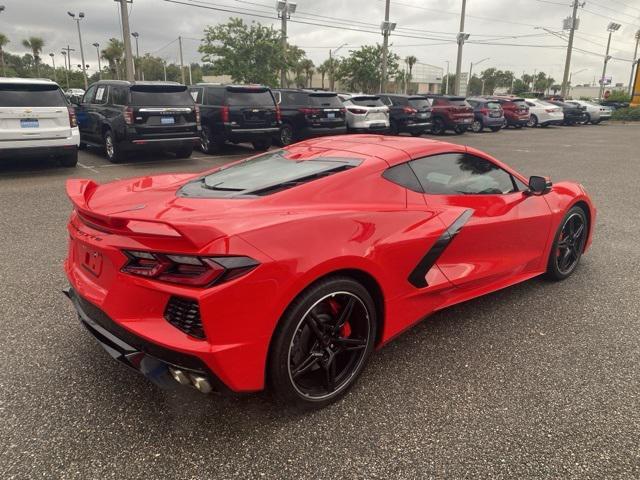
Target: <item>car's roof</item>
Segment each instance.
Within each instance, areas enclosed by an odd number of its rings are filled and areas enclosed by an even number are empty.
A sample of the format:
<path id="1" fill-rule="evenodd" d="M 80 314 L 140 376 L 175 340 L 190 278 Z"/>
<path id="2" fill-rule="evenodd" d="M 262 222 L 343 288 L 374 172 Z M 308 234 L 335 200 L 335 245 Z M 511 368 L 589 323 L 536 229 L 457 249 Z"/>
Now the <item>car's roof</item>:
<path id="1" fill-rule="evenodd" d="M 359 135 L 347 135 L 315 138 L 296 144 L 296 146 L 309 147 L 328 148 L 353 152 L 380 159 L 392 166 L 423 156 L 447 152 L 466 152 L 466 147 L 460 145 L 424 138 L 402 137 L 366 134 Z"/>
<path id="2" fill-rule="evenodd" d="M 136 85 L 147 86 L 156 86 L 161 85 L 174 86 L 178 86 L 183 85 L 178 82 L 168 81 L 138 81 L 116 80 L 99 80 L 93 84 L 104 84 L 115 85 L 132 86 Z"/>
<path id="3" fill-rule="evenodd" d="M 56 84 L 53 80 L 42 78 L 29 78 L 7 77 L 0 77 L 0 83 L 23 84 L 37 84 L 44 85 Z"/>

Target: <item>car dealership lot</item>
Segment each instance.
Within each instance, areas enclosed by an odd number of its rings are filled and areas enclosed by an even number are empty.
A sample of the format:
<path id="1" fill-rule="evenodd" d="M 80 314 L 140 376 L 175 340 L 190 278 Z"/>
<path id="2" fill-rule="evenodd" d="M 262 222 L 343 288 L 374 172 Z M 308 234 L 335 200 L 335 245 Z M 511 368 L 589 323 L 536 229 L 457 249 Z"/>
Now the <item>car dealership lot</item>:
<path id="1" fill-rule="evenodd" d="M 639 430 L 640 426 L 640 316 L 637 297 L 640 281 L 640 224 L 638 220 L 640 125 L 606 125 L 515 130 L 480 134 L 448 135 L 443 139 L 483 149 L 528 175 L 537 174 L 583 182 L 599 209 L 594 244 L 574 276 L 559 285 L 537 279 L 438 313 L 414 327 L 375 355 L 360 381 L 344 400 L 322 411 L 302 414 L 284 410 L 261 395 L 232 398 L 202 395 L 191 390 L 162 391 L 110 359 L 76 320 L 71 304 L 60 292 L 66 284 L 61 265 L 66 249 L 65 223 L 70 207 L 64 195 L 64 180 L 73 177 L 90 177 L 99 182 L 152 173 L 202 170 L 255 153 L 250 147 L 229 147 L 221 157 L 196 153 L 188 161 L 169 156 L 143 155 L 120 165 L 109 164 L 97 151 L 81 152 L 77 169 L 63 169 L 45 162 L 16 162 L 0 165 L 2 280 L 0 343 L 3 360 L 0 370 L 0 478 L 311 478 L 343 476 L 349 478 L 632 478 L 640 476 Z"/>

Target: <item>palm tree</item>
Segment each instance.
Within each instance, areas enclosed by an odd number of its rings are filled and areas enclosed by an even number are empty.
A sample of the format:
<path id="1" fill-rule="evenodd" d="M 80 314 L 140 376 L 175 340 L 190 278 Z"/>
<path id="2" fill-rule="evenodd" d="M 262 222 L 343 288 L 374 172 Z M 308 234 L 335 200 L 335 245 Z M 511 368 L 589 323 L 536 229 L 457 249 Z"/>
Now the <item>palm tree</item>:
<path id="1" fill-rule="evenodd" d="M 9 40 L 4 34 L 0 33 L 0 64 L 2 68 L 2 76 L 6 76 L 5 66 L 4 59 L 4 54 L 3 47 L 7 45 L 9 42 Z"/>
<path id="2" fill-rule="evenodd" d="M 312 60 L 308 59 L 305 59 L 300 62 L 300 66 L 305 75 L 306 81 L 306 86 L 311 87 L 313 72 L 314 74 L 314 68 L 315 66 Z"/>
<path id="3" fill-rule="evenodd" d="M 36 75 L 39 76 L 39 70 L 40 54 L 44 46 L 44 40 L 39 37 L 29 37 L 29 39 L 23 40 L 22 45 L 27 48 L 28 48 L 32 51 L 35 65 L 36 69 Z"/>
<path id="4" fill-rule="evenodd" d="M 320 75 L 321 73 L 321 88 L 324 89 L 325 78 L 326 74 L 330 72 L 331 70 L 331 60 L 327 59 L 320 65 L 316 68 L 316 70 Z"/>
<path id="5" fill-rule="evenodd" d="M 410 83 L 412 78 L 412 72 L 413 66 L 417 63 L 417 59 L 415 56 L 411 55 L 405 58 L 405 63 L 407 64 L 408 68 L 408 74 L 405 79 L 406 84 Z"/>
<path id="6" fill-rule="evenodd" d="M 115 73 L 116 78 L 119 79 L 120 77 L 119 70 L 119 66 L 122 62 L 124 51 L 124 46 L 123 42 L 115 38 L 111 38 L 108 43 L 106 47 L 101 51 L 101 57 L 109 63 L 109 69 L 112 73 L 112 77 Z"/>

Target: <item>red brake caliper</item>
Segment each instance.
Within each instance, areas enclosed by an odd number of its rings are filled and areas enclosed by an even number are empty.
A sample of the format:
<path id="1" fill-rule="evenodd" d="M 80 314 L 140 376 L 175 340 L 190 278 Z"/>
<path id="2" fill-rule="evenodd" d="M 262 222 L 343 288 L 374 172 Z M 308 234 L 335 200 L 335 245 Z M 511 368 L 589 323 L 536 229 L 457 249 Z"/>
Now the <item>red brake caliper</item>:
<path id="1" fill-rule="evenodd" d="M 347 320 L 340 329 L 340 336 L 344 338 L 348 338 L 352 331 L 350 325 Z M 333 315 L 338 316 L 338 312 L 340 311 L 340 306 L 335 299 L 330 299 L 329 304 L 332 311 Z"/>

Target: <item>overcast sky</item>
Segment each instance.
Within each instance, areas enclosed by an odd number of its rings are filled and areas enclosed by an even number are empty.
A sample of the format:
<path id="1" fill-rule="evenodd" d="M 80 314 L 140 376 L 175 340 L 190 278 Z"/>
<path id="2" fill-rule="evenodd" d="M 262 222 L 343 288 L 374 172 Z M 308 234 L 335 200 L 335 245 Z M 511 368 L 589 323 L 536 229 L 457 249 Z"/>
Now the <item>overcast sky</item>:
<path id="1" fill-rule="evenodd" d="M 513 70 L 519 76 L 524 71 L 542 70 L 561 81 L 566 49 L 565 41 L 534 27 L 539 26 L 560 32 L 562 19 L 571 13 L 570 0 L 468 0 L 465 31 L 471 34 L 470 42 L 464 48 L 463 71 L 468 71 L 470 62 L 491 57 L 473 70 L 478 71 L 488 67 Z M 110 37 L 121 38 L 118 4 L 111 0 L 0 0 L 7 9 L 0 14 L 0 31 L 9 37 L 8 52 L 25 53 L 20 41 L 33 34 L 45 39 L 44 59 L 49 62 L 48 52 L 56 52 L 58 62 L 62 63 L 61 49 L 68 44 L 76 50 L 73 64 L 80 64 L 76 26 L 66 11 L 84 11 L 86 18 L 81 22 L 86 60 L 94 69 L 97 64 L 94 42 L 105 44 Z M 279 27 L 279 21 L 275 19 L 275 0 L 177 0 L 183 2 L 245 12 L 245 15 L 170 3 L 164 0 L 134 0 L 131 9 L 131 29 L 140 33 L 140 52 L 150 52 L 171 61 L 178 61 L 178 44 L 174 40 L 180 35 L 184 36 L 185 60 L 199 61 L 197 47 L 205 26 L 227 21 L 230 16 L 239 16 L 248 21 L 254 20 Z M 348 53 L 349 48 L 383 41 L 378 27 L 384 16 L 384 0 L 298 0 L 298 9 L 289 25 L 289 41 L 303 48 L 317 65 L 328 57 L 328 50 L 344 43 L 349 45 L 338 52 L 338 56 Z M 628 83 L 632 57 L 635 44 L 634 35 L 640 27 L 640 0 L 587 0 L 586 6 L 580 12 L 581 23 L 574 46 L 597 54 L 574 51 L 572 65 L 573 83 L 587 83 L 600 76 L 607 39 L 607 25 L 614 20 L 623 25 L 614 35 L 610 54 L 615 57 L 607 67 L 615 82 Z M 461 0 L 391 0 L 390 20 L 397 23 L 397 29 L 391 37 L 392 50 L 402 56 L 415 55 L 420 62 L 445 67 L 448 60 L 455 71 L 456 50 L 455 35 L 459 27 Z M 519 46 L 486 45 L 486 42 L 523 45 Z M 340 28 L 308 24 L 331 24 Z"/>

